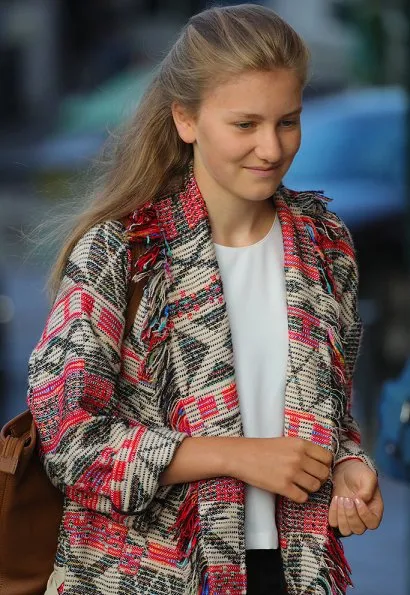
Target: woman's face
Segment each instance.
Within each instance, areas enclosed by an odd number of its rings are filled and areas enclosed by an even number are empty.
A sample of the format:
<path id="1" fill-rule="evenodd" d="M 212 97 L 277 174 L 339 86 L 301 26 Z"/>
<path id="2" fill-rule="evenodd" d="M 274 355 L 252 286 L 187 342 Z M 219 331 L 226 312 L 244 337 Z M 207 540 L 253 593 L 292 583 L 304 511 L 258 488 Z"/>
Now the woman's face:
<path id="1" fill-rule="evenodd" d="M 174 119 L 180 136 L 185 142 L 193 143 L 195 175 L 204 198 L 211 200 L 235 200 L 262 201 L 272 196 L 289 168 L 299 148 L 301 139 L 300 117 L 303 87 L 295 73 L 289 70 L 247 72 L 228 82 L 219 85 L 206 95 L 195 118 L 189 116 L 183 108 L 173 107 Z"/>

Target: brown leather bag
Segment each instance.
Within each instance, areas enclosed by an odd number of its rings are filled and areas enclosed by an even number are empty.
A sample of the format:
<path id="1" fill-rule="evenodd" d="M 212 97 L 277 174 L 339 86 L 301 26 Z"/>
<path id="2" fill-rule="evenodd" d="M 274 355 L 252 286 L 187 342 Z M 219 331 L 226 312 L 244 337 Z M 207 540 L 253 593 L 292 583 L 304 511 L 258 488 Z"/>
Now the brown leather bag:
<path id="1" fill-rule="evenodd" d="M 57 546 L 58 533 L 63 511 L 63 493 L 53 486 L 45 472 L 37 452 L 37 432 L 31 413 L 27 410 L 6 424 L 0 432 L 0 595 L 43 595 L 50 575 L 52 573 Z M 130 286 L 126 317 L 125 334 L 130 331 L 143 291 L 142 282 Z"/>

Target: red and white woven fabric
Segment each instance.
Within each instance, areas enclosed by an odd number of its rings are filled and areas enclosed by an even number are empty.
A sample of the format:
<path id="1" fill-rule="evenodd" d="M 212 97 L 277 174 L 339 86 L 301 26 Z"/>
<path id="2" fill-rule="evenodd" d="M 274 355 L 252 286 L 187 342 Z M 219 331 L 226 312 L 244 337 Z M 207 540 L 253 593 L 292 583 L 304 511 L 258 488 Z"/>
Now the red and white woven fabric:
<path id="1" fill-rule="evenodd" d="M 30 359 L 28 403 L 37 423 L 45 468 L 54 484 L 67 494 L 54 572 L 47 594 L 106 595 L 191 595 L 196 594 L 241 595 L 246 593 L 244 522 L 244 485 L 232 478 L 220 478 L 187 485 L 160 487 L 159 478 L 185 436 L 242 436 L 229 325 L 206 207 L 191 171 L 180 190 L 130 214 L 128 227 L 111 220 L 90 230 L 75 246 L 43 333 Z M 373 466 L 361 448 L 359 431 L 350 414 L 352 376 L 362 330 L 357 311 L 357 269 L 351 238 L 344 224 L 327 209 L 327 200 L 316 192 L 296 193 L 281 186 L 273 197 L 283 233 L 290 347 L 288 360 L 284 435 L 302 437 L 333 451 L 335 463 L 354 456 Z M 330 480 L 304 504 L 296 504 L 284 498 L 278 498 L 278 528 L 289 595 L 343 595 L 351 581 L 342 548 L 327 521 L 332 486 Z M 129 278 L 146 278 L 145 291 L 130 335 L 122 340 Z M 133 267 L 130 250 L 135 242 L 142 243 L 146 250 Z"/>

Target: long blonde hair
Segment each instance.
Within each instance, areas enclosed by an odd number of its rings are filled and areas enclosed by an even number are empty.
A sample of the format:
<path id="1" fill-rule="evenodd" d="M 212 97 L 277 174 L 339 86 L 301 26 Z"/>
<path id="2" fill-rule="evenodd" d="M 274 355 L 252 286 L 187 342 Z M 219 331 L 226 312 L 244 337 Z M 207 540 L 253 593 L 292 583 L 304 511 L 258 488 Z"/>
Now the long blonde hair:
<path id="1" fill-rule="evenodd" d="M 190 18 L 174 45 L 159 66 L 131 121 L 127 123 L 115 142 L 111 160 L 103 179 L 101 190 L 95 189 L 88 207 L 77 218 L 63 246 L 51 272 L 49 283 L 51 295 L 55 296 L 69 255 L 80 237 L 92 227 L 105 221 L 121 219 L 141 205 L 154 200 L 158 195 L 167 191 L 181 175 L 192 157 L 192 146 L 184 143 L 179 137 L 172 117 L 171 106 L 174 101 L 181 104 L 195 115 L 207 90 L 235 75 L 251 70 L 271 70 L 281 68 L 293 70 L 304 85 L 307 77 L 309 53 L 301 37 L 271 9 L 257 5 L 244 4 L 236 6 L 213 7 Z"/>

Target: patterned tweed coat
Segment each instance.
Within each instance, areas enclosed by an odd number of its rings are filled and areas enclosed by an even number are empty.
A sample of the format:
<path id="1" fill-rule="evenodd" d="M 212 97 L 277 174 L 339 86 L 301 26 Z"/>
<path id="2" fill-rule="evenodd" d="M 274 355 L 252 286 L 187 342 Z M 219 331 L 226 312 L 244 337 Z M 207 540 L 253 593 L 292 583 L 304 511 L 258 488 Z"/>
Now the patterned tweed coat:
<path id="1" fill-rule="evenodd" d="M 229 323 L 206 208 L 192 174 L 187 174 L 182 189 L 130 214 L 128 229 L 120 221 L 109 221 L 90 230 L 78 243 L 70 257 L 61 286 L 42 335 L 30 359 L 28 403 L 38 425 L 45 468 L 53 483 L 66 493 L 55 568 L 46 595 L 141 595 L 246 594 L 243 483 L 229 477 L 173 486 L 159 486 L 159 477 L 186 436 L 242 436 Z M 350 235 L 339 219 L 327 210 L 326 199 L 314 192 L 297 193 L 280 186 L 274 197 L 284 242 L 289 340 L 284 435 L 304 438 L 333 451 L 335 463 L 354 456 L 372 464 L 360 448 L 358 429 L 350 414 L 351 379 L 362 329 L 357 314 L 357 270 Z M 327 520 L 332 485 L 330 480 L 303 505 L 279 497 L 277 518 L 288 593 L 292 595 L 341 595 L 351 581 L 342 548 Z M 122 338 L 129 279 L 146 279 L 145 291 L 129 336 Z M 133 267 L 130 251 L 135 243 L 143 244 L 146 250 Z"/>

